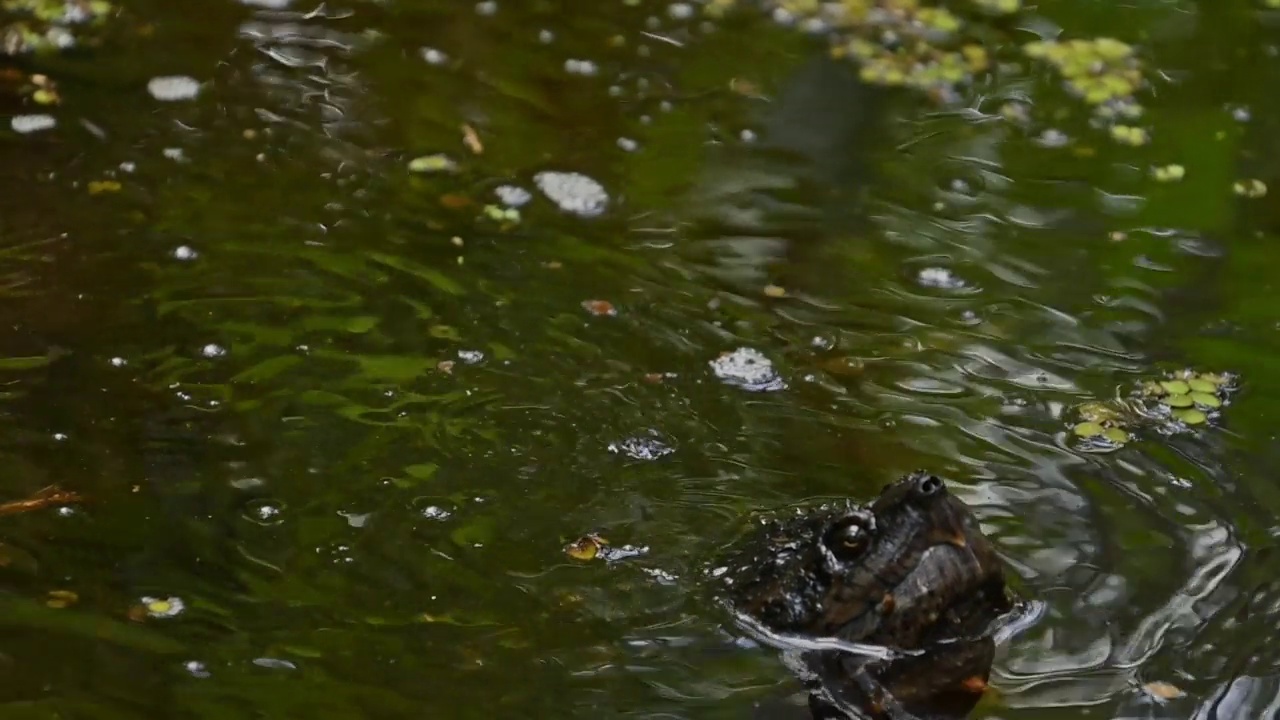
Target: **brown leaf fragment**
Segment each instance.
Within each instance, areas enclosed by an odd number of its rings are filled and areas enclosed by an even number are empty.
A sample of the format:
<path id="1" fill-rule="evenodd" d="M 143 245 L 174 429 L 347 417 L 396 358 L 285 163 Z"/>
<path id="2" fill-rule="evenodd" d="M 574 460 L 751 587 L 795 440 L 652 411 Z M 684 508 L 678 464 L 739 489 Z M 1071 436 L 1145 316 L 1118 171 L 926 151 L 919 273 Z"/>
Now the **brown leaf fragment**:
<path id="1" fill-rule="evenodd" d="M 609 301 L 603 300 L 586 300 L 581 304 L 590 314 L 597 316 L 613 316 L 617 315 L 617 310 Z"/>
<path id="2" fill-rule="evenodd" d="M 1184 695 L 1183 691 L 1175 685 L 1160 681 L 1153 681 L 1143 685 L 1142 689 L 1151 696 L 1161 700 L 1168 700 L 1177 698 Z"/>

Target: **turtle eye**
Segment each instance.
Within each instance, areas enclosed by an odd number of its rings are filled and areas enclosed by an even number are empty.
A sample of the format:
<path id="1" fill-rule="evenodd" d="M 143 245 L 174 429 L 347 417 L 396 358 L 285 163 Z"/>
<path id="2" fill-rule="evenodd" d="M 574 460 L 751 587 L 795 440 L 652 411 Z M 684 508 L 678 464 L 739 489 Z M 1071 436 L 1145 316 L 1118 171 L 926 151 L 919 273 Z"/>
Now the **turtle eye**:
<path id="1" fill-rule="evenodd" d="M 849 518 L 842 521 L 829 531 L 826 541 L 828 548 L 841 559 L 849 559 L 862 553 L 870 543 L 872 532 L 860 518 Z"/>

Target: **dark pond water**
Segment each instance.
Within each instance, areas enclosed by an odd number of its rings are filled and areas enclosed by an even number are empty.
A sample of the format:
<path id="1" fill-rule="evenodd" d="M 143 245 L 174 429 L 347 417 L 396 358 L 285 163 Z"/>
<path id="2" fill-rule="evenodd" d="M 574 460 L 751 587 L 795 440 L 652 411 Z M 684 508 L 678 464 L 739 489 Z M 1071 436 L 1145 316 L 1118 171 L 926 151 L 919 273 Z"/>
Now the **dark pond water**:
<path id="1" fill-rule="evenodd" d="M 1272 718 L 1280 707 L 1277 458 L 1280 248 L 1274 201 L 1232 192 L 1238 180 L 1274 181 L 1280 132 L 1278 21 L 1247 0 L 1119 3 L 1059 0 L 1023 12 L 1013 37 L 1110 35 L 1138 44 L 1152 86 L 1142 93 L 1149 144 L 1114 143 L 1049 73 L 1008 62 L 948 101 L 861 85 L 851 64 L 827 59 L 821 42 L 749 10 L 709 19 L 700 6 L 649 2 L 136 2 L 108 20 L 95 45 L 3 66 L 52 78 L 63 101 L 50 109 L 6 95 L 0 147 L 0 437 L 6 501 L 57 483 L 86 501 L 0 517 L 0 700 L 5 718 L 746 718 L 758 702 L 791 702 L 798 689 L 774 652 L 734 641 L 698 576 L 754 510 L 826 496 L 870 497 L 883 483 L 920 466 L 944 475 L 972 506 L 1008 561 L 1020 594 L 1044 602 L 1044 616 L 1001 648 L 990 693 L 975 718 Z M 1075 450 L 1067 409 L 1179 366 L 1240 373 L 1243 388 L 1218 425 L 1168 437 L 1148 432 L 1112 453 Z M 711 361 L 745 347 L 772 361 L 778 381 L 758 392 L 719 378 Z M 647 551 L 616 563 L 573 561 L 563 545 L 588 531 Z M 163 103 L 147 91 L 155 76 L 189 76 L 202 84 L 196 99 Z M 56 128 L 17 134 L 10 117 L 52 114 Z M 1141 689 L 1150 681 L 1174 684 L 1183 695 L 1162 703 Z M 1001 112 L 1007 100 L 1031 100 L 1025 124 Z M 1158 182 L 1149 169 L 1177 163 L 1181 182 Z M 423 156 L 453 172 L 409 172 Z"/>

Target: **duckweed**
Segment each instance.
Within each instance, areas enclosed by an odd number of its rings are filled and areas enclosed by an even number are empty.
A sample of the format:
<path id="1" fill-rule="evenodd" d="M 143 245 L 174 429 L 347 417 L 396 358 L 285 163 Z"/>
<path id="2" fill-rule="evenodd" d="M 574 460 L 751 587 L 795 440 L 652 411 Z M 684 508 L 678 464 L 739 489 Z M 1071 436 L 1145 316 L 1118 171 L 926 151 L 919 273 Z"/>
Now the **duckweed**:
<path id="1" fill-rule="evenodd" d="M 1083 403 L 1073 408 L 1072 435 L 1087 443 L 1082 448 L 1096 451 L 1116 449 L 1134 439 L 1135 435 L 1145 429 L 1164 435 L 1190 431 L 1191 427 L 1209 424 L 1218 419 L 1238 385 L 1237 377 L 1229 373 L 1203 373 L 1185 369 L 1167 373 L 1162 377 L 1146 379 L 1134 383 L 1127 398 Z"/>
<path id="2" fill-rule="evenodd" d="M 1186 381 L 1190 391 L 1194 393 L 1216 393 L 1219 384 L 1205 379 L 1202 377 L 1196 377 Z"/>
<path id="3" fill-rule="evenodd" d="M 1106 428 L 1103 434 L 1104 438 L 1118 445 L 1122 445 L 1126 443 L 1130 440 L 1129 434 L 1121 428 L 1116 427 Z"/>
<path id="4" fill-rule="evenodd" d="M 1210 408 L 1217 408 L 1221 407 L 1221 401 L 1214 395 L 1210 393 L 1198 392 L 1193 392 L 1187 396 L 1194 404 Z"/>
<path id="5" fill-rule="evenodd" d="M 1085 438 L 1100 436 L 1105 432 L 1105 428 L 1101 424 L 1087 421 L 1076 424 L 1072 430 L 1077 436 Z"/>
<path id="6" fill-rule="evenodd" d="M 78 45 L 83 39 L 72 31 L 72 27 L 98 24 L 114 11 L 114 6 L 105 0 L 0 0 L 0 15 L 16 17 L 14 21 L 0 26 L 0 53 L 11 55 L 60 50 Z"/>
<path id="7" fill-rule="evenodd" d="M 1110 134 L 1113 140 L 1118 143 L 1133 146 L 1141 146 L 1147 144 L 1150 140 L 1149 133 L 1144 129 L 1139 127 L 1124 125 L 1113 125 L 1110 129 Z"/>
<path id="8" fill-rule="evenodd" d="M 1174 418 L 1189 426 L 1204 424 L 1208 419 L 1207 415 L 1198 409 L 1190 408 L 1188 409 L 1174 411 L 1172 414 Z"/>
<path id="9" fill-rule="evenodd" d="M 976 40 L 987 33 L 991 15 L 1011 15 L 1022 8 L 1021 0 L 972 0 L 968 8 L 937 1 L 915 0 L 770 0 L 764 6 L 777 17 L 832 31 L 832 55 L 858 62 L 862 79 L 872 84 L 913 88 L 945 100 L 958 99 L 959 89 L 990 69 L 989 49 Z M 719 17 L 730 9 L 745 4 L 736 0 L 710 0 L 703 6 L 709 15 Z"/>
<path id="10" fill-rule="evenodd" d="M 1233 186 L 1233 191 L 1238 195 L 1253 199 L 1264 197 L 1267 192 L 1267 187 L 1263 181 L 1256 179 L 1248 179 L 1235 182 Z"/>

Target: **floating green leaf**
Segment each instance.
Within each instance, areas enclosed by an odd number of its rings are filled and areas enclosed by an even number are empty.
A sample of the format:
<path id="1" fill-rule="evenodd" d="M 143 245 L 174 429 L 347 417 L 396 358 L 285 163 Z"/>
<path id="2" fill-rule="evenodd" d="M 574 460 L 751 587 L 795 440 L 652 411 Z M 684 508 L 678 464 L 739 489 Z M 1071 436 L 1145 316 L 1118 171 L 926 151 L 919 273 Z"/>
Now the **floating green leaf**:
<path id="1" fill-rule="evenodd" d="M 1174 411 L 1173 416 L 1177 419 L 1188 425 L 1196 425 L 1204 423 L 1208 420 L 1205 413 L 1199 410 L 1190 408 Z"/>
<path id="2" fill-rule="evenodd" d="M 1115 427 L 1105 429 L 1103 436 L 1104 437 L 1114 443 L 1119 444 L 1123 444 L 1128 442 L 1130 438 L 1129 434 L 1122 429 Z"/>
<path id="3" fill-rule="evenodd" d="M 1073 431 L 1076 435 L 1084 438 L 1100 436 L 1105 432 L 1105 428 L 1100 424 L 1093 422 L 1083 422 L 1074 426 Z"/>
<path id="4" fill-rule="evenodd" d="M 1197 405 L 1210 408 L 1220 408 L 1221 402 L 1214 394 L 1202 392 L 1192 392 L 1189 397 Z"/>
<path id="5" fill-rule="evenodd" d="M 1195 393 L 1213 393 L 1217 391 L 1217 384 L 1214 383 L 1201 377 L 1197 377 L 1188 380 L 1187 383 L 1191 391 Z"/>

